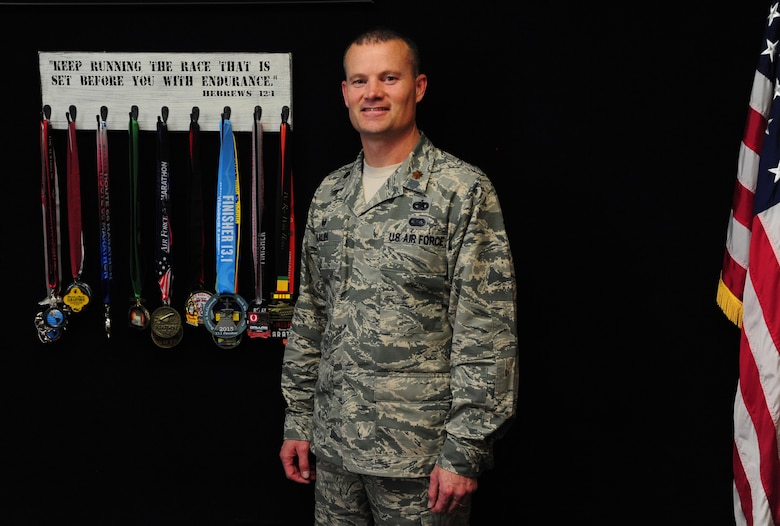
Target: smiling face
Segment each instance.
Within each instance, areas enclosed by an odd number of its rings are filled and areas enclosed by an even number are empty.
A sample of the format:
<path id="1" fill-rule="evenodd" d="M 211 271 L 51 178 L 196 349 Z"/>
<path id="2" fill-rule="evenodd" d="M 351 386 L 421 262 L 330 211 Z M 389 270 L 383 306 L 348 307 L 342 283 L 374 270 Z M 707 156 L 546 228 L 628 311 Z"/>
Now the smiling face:
<path id="1" fill-rule="evenodd" d="M 403 40 L 390 40 L 385 42 L 376 42 L 352 45 L 347 51 L 344 58 L 344 66 L 346 78 L 342 83 L 342 92 L 345 105 L 348 109 L 351 123 L 364 140 L 380 139 L 386 141 L 396 141 L 413 136 L 416 143 L 416 104 L 423 98 L 427 85 L 427 77 L 423 74 L 415 74 L 411 52 Z"/>

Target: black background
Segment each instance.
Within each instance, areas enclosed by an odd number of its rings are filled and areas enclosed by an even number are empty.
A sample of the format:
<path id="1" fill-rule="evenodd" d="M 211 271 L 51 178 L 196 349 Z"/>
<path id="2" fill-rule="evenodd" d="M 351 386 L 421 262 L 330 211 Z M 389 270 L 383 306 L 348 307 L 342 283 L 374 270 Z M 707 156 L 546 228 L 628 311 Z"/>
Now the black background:
<path id="1" fill-rule="evenodd" d="M 602 7 L 576 2 L 513 5 L 491 1 L 464 5 L 378 0 L 370 2 L 51 5 L 1 6 L 5 205 L 1 225 L 5 250 L 4 334 L 0 366 L 2 472 L 7 488 L 0 511 L 11 524 L 310 524 L 312 489 L 286 481 L 278 461 L 283 411 L 278 382 L 282 344 L 247 340 L 233 350 L 218 349 L 204 330 L 187 329 L 183 343 L 166 351 L 121 322 L 131 293 L 128 265 L 127 129 L 109 131 L 115 261 L 111 291 L 116 329 L 108 342 L 103 333 L 99 302 L 72 321 L 60 342 L 40 344 L 32 321 L 46 292 L 40 202 L 38 51 L 190 51 L 291 52 L 293 56 L 293 131 L 296 210 L 301 225 L 311 193 L 325 173 L 354 158 L 360 146 L 340 97 L 341 54 L 352 35 L 379 23 L 409 31 L 419 42 L 430 87 L 419 109 L 419 127 L 439 146 L 485 169 L 500 193 L 515 257 L 519 287 L 521 392 L 518 421 L 496 448 L 497 467 L 481 478 L 472 524 L 516 523 L 681 524 L 732 525 L 731 415 L 737 376 L 738 331 L 714 304 L 740 142 L 769 2 L 754 0 L 723 10 L 701 2 L 665 8 L 645 3 Z M 81 148 L 86 281 L 100 293 L 93 125 L 86 125 L 77 135 Z M 203 166 L 216 165 L 213 137 L 204 147 Z M 251 297 L 248 251 L 239 280 Z M 80 108 L 78 122 L 93 122 L 100 100 L 93 109 Z M 154 151 L 153 133 L 142 133 L 141 151 Z M 269 171 L 275 165 L 274 134 L 267 140 Z M 187 292 L 184 278 L 174 282 L 174 300 Z M 249 154 L 248 137 L 239 137 L 239 151 Z M 144 290 L 154 299 L 157 285 L 149 280 Z M 179 152 L 186 139 L 181 134 L 173 139 Z"/>

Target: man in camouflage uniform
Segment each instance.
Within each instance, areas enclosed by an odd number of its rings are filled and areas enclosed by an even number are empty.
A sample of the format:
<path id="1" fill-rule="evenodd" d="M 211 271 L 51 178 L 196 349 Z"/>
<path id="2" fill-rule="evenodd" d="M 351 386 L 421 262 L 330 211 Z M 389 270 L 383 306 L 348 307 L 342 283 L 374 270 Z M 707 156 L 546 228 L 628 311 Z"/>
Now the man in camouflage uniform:
<path id="1" fill-rule="evenodd" d="M 352 124 L 360 134 L 363 148 L 355 161 L 329 174 L 316 190 L 309 209 L 303 241 L 299 294 L 283 359 L 282 389 L 287 405 L 280 456 L 287 478 L 304 484 L 315 480 L 315 519 L 317 525 L 468 525 L 471 498 L 481 472 L 493 466 L 493 445 L 515 418 L 518 379 L 517 360 L 516 289 L 513 261 L 498 198 L 491 182 L 479 169 L 435 147 L 416 125 L 416 106 L 427 89 L 427 77 L 419 72 L 419 55 L 414 42 L 391 31 L 377 30 L 358 37 L 345 51 L 342 91 Z"/>

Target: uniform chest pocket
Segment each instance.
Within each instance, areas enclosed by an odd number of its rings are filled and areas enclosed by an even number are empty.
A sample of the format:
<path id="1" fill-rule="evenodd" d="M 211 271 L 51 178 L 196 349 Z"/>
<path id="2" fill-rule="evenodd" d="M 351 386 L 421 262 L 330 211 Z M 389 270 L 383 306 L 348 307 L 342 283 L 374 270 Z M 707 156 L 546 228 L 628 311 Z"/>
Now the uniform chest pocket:
<path id="1" fill-rule="evenodd" d="M 381 265 L 382 283 L 380 289 L 381 310 L 380 315 L 380 331 L 386 334 L 415 334 L 441 331 L 445 320 L 449 289 L 447 277 L 446 246 L 446 238 L 442 231 L 425 231 L 400 233 L 385 243 L 382 250 Z"/>
<path id="2" fill-rule="evenodd" d="M 318 242 L 317 246 L 316 255 L 319 266 L 323 271 L 333 272 L 334 270 L 338 269 L 341 264 L 343 252 L 343 246 L 340 240 L 335 240 L 325 239 L 327 240 Z"/>

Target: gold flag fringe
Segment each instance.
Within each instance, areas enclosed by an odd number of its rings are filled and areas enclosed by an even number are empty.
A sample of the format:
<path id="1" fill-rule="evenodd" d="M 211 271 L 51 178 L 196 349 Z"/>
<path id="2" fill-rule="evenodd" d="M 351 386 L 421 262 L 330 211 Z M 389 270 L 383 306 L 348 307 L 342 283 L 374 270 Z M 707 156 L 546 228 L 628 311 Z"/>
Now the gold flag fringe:
<path id="1" fill-rule="evenodd" d="M 742 327 L 743 307 L 742 301 L 733 294 L 724 283 L 721 276 L 718 284 L 716 302 L 728 319 L 740 328 Z"/>

